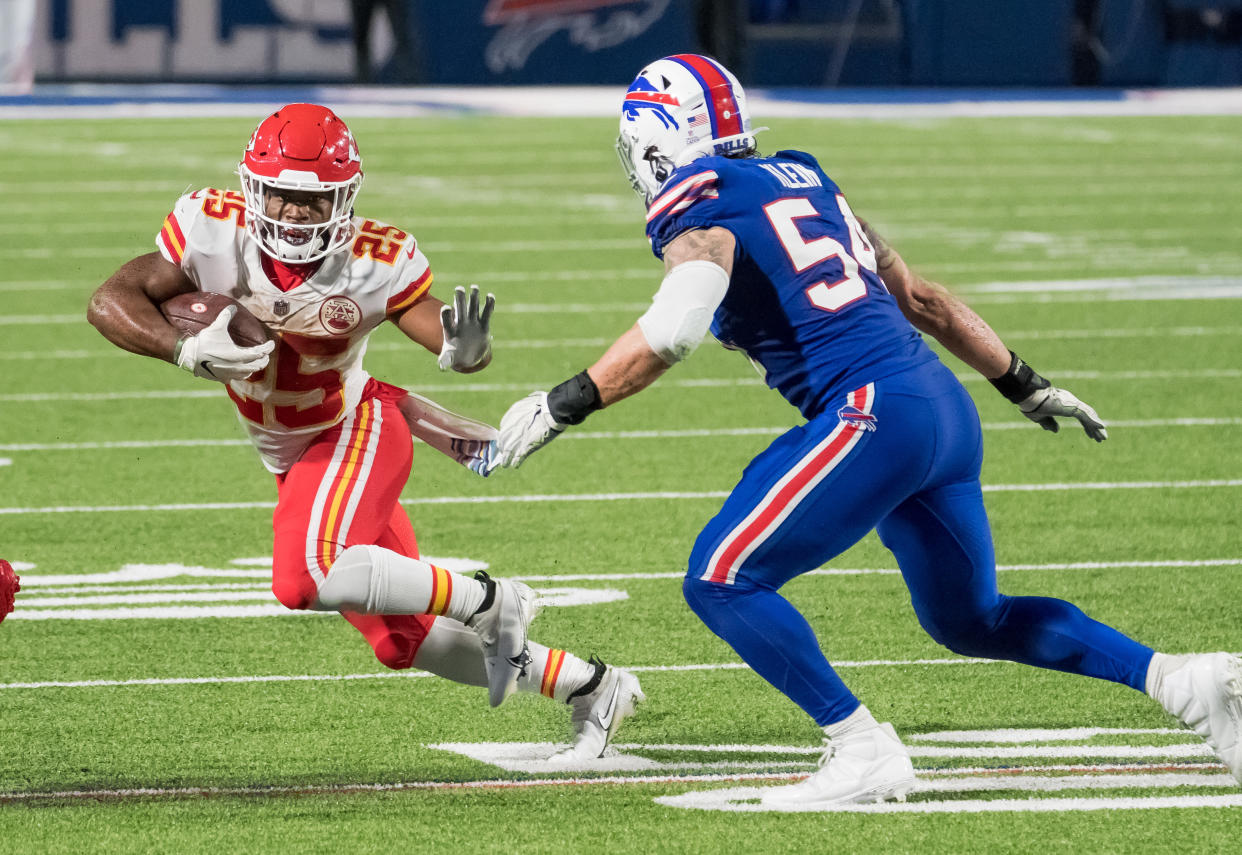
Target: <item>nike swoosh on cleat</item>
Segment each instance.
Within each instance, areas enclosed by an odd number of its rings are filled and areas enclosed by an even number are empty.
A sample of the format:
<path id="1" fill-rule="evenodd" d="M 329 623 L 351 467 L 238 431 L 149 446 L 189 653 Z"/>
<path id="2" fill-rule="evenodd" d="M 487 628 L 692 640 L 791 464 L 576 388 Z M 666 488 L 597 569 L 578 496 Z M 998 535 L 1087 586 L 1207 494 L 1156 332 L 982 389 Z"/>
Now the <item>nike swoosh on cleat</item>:
<path id="1" fill-rule="evenodd" d="M 615 713 L 620 690 L 620 679 L 614 686 L 606 711 L 600 716 L 599 721 L 601 726 L 606 733 L 610 731 Z"/>

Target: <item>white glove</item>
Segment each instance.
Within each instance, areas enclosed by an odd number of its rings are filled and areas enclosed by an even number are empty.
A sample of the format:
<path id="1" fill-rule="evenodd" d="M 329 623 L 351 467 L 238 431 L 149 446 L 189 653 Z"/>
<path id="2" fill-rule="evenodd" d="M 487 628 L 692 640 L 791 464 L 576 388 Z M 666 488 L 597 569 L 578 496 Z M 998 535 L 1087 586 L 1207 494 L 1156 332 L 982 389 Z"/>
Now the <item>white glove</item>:
<path id="1" fill-rule="evenodd" d="M 1094 409 L 1066 390 L 1054 386 L 1050 386 L 1035 392 L 1017 405 L 1026 417 L 1039 424 L 1046 430 L 1057 432 L 1059 427 L 1055 417 L 1071 417 L 1077 419 L 1089 437 L 1100 443 L 1107 438 L 1106 427 Z"/>
<path id="2" fill-rule="evenodd" d="M 500 424 L 496 450 L 488 471 L 498 467 L 517 468 L 528 456 L 548 443 L 562 432 L 566 426 L 557 422 L 549 412 L 547 393 L 540 391 L 532 393 L 513 404 L 503 416 Z"/>
<path id="3" fill-rule="evenodd" d="M 176 356 L 176 365 L 200 377 L 226 383 L 235 380 L 240 380 L 266 367 L 275 344 L 270 340 L 256 347 L 241 347 L 232 340 L 227 328 L 237 310 L 235 306 L 227 306 L 215 320 L 196 335 L 182 339 Z"/>
<path id="4" fill-rule="evenodd" d="M 455 287 L 453 305 L 446 305 L 441 308 L 441 319 L 443 331 L 443 346 L 438 358 L 439 369 L 443 371 L 452 368 L 458 371 L 465 371 L 473 368 L 486 360 L 491 354 L 490 318 L 495 304 L 495 296 L 489 293 L 480 312 L 479 286 L 471 284 L 468 303 L 465 289 L 461 286 Z"/>

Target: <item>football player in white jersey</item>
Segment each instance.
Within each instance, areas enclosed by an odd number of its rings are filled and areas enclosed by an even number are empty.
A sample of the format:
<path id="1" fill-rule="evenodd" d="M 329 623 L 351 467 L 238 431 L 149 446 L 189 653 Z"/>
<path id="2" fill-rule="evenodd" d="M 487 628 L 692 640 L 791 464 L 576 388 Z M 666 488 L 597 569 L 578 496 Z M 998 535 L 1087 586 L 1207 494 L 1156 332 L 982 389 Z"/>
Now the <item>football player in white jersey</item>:
<path id="1" fill-rule="evenodd" d="M 370 377 L 362 365 L 367 336 L 386 320 L 437 356 L 440 369 L 469 373 L 486 367 L 491 358 L 489 323 L 495 298 L 457 287 L 452 307 L 431 296 L 432 272 L 412 235 L 396 227 L 354 215 L 353 206 L 363 177 L 357 144 L 345 124 L 325 106 L 291 103 L 258 124 L 239 167 L 242 192 L 205 189 L 180 197 L 155 241 L 158 251 L 131 259 L 94 293 L 87 316 L 105 337 L 125 350 L 171 362 L 199 377 L 223 383 L 264 464 L 276 477 L 279 497 L 274 515 L 273 592 L 290 609 L 337 610 L 365 636 L 381 662 L 394 669 L 418 667 L 458 682 L 488 687 L 493 707 L 515 690 L 537 692 L 573 706 L 574 743 L 556 756 L 569 763 L 599 757 L 616 727 L 645 696 L 629 672 L 528 641 L 525 630 L 534 612 L 534 592 L 518 581 L 456 575 L 419 559 L 413 526 L 398 499 L 411 471 L 412 433 L 477 472 L 485 470 L 493 428 L 444 410 L 416 395 Z M 270 338 L 260 346 L 240 346 L 226 330 L 237 309 L 231 305 L 197 335 L 184 335 L 162 316 L 159 306 L 173 296 L 198 290 L 231 296 L 262 322 Z"/>

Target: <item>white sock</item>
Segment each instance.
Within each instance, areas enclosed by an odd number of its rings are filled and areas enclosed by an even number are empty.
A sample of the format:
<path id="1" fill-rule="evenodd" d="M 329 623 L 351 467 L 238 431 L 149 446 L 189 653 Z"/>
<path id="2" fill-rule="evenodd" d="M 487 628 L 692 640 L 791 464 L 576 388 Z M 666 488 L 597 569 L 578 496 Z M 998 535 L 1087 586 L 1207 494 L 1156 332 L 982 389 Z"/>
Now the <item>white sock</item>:
<path id="1" fill-rule="evenodd" d="M 484 663 L 482 646 L 477 633 L 452 619 L 439 619 L 434 622 L 430 630 L 419 646 L 412 662 L 412 666 L 460 684 L 482 687 L 488 685 L 487 673 Z"/>
<path id="2" fill-rule="evenodd" d="M 571 694 L 588 683 L 595 673 L 595 666 L 562 649 L 551 649 L 530 640 L 528 646 L 531 662 L 518 682 L 518 691 L 538 693 L 558 701 L 567 702 Z"/>
<path id="3" fill-rule="evenodd" d="M 1192 657 L 1188 655 L 1170 655 L 1157 652 L 1153 656 L 1149 664 L 1145 682 L 1145 693 L 1160 702 L 1159 692 L 1166 676 L 1184 665 Z"/>
<path id="4" fill-rule="evenodd" d="M 475 632 L 455 620 L 437 620 L 420 645 L 412 662 L 413 666 L 458 683 L 480 687 L 488 685 L 481 644 Z M 518 691 L 538 693 L 562 702 L 567 701 L 570 694 L 586 684 L 596 672 L 594 666 L 563 650 L 551 649 L 533 642 L 527 642 L 532 661 L 518 681 Z"/>
<path id="5" fill-rule="evenodd" d="M 830 740 L 834 740 L 878 727 L 880 725 L 865 705 L 861 704 L 856 710 L 844 719 L 838 722 L 823 727 L 823 731 Z"/>
<path id="6" fill-rule="evenodd" d="M 342 550 L 319 589 L 316 609 L 334 611 L 355 611 L 365 614 L 429 614 L 448 617 L 464 623 L 477 611 L 485 597 L 487 586 L 478 580 L 452 573 L 426 562 L 377 546 L 355 545 Z"/>

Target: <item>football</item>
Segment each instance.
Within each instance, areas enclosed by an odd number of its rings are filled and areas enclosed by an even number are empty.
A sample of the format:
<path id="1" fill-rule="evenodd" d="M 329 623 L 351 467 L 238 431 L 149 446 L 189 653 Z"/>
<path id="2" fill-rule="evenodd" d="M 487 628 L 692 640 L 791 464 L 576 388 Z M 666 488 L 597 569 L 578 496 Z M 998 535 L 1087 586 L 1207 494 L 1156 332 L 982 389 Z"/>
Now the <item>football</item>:
<path id="1" fill-rule="evenodd" d="M 237 307 L 237 312 L 227 328 L 234 342 L 241 346 L 251 347 L 260 345 L 269 339 L 267 330 L 259 319 L 234 299 L 226 295 L 207 292 L 197 291 L 180 294 L 164 302 L 160 307 L 162 313 L 169 323 L 184 333 L 195 335 L 214 321 L 222 310 L 231 305 Z"/>

